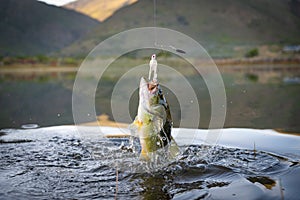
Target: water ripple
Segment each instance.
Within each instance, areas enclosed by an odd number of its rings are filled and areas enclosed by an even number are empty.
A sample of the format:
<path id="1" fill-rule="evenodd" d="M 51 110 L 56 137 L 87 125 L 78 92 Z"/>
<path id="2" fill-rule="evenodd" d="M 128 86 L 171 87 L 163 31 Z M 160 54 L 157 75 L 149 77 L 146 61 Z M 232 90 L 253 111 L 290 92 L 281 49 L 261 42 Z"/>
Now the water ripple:
<path id="1" fill-rule="evenodd" d="M 139 160 L 139 150 L 131 151 L 123 146 L 129 145 L 128 139 L 112 139 L 86 140 L 78 138 L 54 136 L 45 141 L 34 141 L 22 143 L 1 143 L 0 170 L 0 194 L 3 199 L 102 199 L 114 199 L 116 195 L 121 199 L 127 199 L 154 198 L 159 199 L 206 198 L 212 198 L 225 187 L 227 192 L 232 190 L 232 195 L 238 195 L 236 183 L 240 182 L 244 192 L 257 190 L 258 184 L 265 188 L 264 193 L 259 195 L 267 195 L 267 197 L 278 196 L 278 190 L 273 189 L 279 187 L 279 177 L 290 169 L 299 167 L 298 163 L 294 163 L 287 158 L 266 152 L 260 151 L 219 146 L 198 145 L 184 146 L 180 147 L 182 153 L 173 161 L 158 160 L 154 165 Z"/>

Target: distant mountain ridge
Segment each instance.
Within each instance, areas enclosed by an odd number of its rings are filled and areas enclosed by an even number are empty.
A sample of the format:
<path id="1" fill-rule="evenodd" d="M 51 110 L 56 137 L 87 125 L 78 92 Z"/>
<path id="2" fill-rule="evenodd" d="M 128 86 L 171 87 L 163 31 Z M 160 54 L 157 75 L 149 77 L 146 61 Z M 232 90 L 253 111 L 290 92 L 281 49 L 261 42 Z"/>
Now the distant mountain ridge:
<path id="1" fill-rule="evenodd" d="M 299 0 L 241 0 L 239 1 L 231 0 L 156 0 L 157 26 L 177 30 L 190 36 L 199 42 L 215 56 L 229 56 L 236 46 L 252 46 L 268 44 L 296 44 L 300 43 L 300 16 L 298 13 L 300 2 Z M 141 0 L 131 5 L 124 7 L 115 12 L 111 17 L 99 25 L 91 32 L 62 51 L 67 55 L 85 55 L 97 44 L 110 36 L 119 32 L 133 28 L 149 26 L 153 26 L 153 0 Z"/>
<path id="2" fill-rule="evenodd" d="M 27 55 L 48 54 L 52 52 L 57 51 L 79 39 L 96 26 L 99 22 L 77 12 L 54 6 L 49 5 L 35 0 L 1 0 L 0 7 L 0 55 L 4 56 L 7 55 Z"/>
<path id="3" fill-rule="evenodd" d="M 114 14 L 115 11 L 123 7 L 131 4 L 137 1 L 138 0 L 78 0 L 74 2 L 72 2 L 64 6 L 66 8 L 71 9 L 89 16 L 97 20 L 102 21 L 103 21 L 109 17 Z"/>
<path id="4" fill-rule="evenodd" d="M 105 13 L 109 13 L 107 10 L 111 10 L 114 14 L 101 23 L 96 20 L 72 10 L 45 4 L 36 0 L 1 0 L 0 9 L 0 56 L 11 55 L 26 55 L 49 54 L 55 51 L 58 55 L 85 56 L 99 43 L 112 35 L 128 29 L 149 26 L 153 26 L 153 0 L 80 0 L 75 2 L 78 9 L 82 6 L 89 5 L 98 5 L 96 11 L 107 9 Z M 157 26 L 176 30 L 186 34 L 196 40 L 208 50 L 211 55 L 219 57 L 228 56 L 240 46 L 254 47 L 258 45 L 271 44 L 300 44 L 300 0 L 185 0 L 156 0 L 156 6 Z"/>

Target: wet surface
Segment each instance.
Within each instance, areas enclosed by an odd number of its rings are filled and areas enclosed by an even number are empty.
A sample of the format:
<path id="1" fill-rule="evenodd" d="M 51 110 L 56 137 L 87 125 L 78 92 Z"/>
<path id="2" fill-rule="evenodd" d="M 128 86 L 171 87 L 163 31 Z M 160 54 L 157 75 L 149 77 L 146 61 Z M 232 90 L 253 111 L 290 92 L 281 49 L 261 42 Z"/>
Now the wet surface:
<path id="1" fill-rule="evenodd" d="M 115 138 L 109 139 L 104 137 L 105 132 L 115 133 L 118 129 L 104 128 L 102 134 L 95 128 L 82 127 L 90 134 L 80 134 L 75 127 L 71 126 L 54 127 L 20 130 L 5 129 L 1 131 L 0 156 L 0 199 L 116 199 L 169 199 L 297 199 L 300 193 L 298 189 L 300 172 L 300 156 L 297 150 L 292 148 L 284 151 L 280 150 L 283 146 L 265 151 L 269 146 L 261 144 L 262 148 L 252 149 L 247 147 L 246 143 L 241 142 L 239 147 L 232 142 L 228 146 L 224 142 L 229 143 L 231 135 L 237 132 L 255 138 L 258 132 L 267 144 L 270 137 L 277 141 L 293 141 L 300 144 L 300 137 L 280 134 L 275 132 L 245 129 L 225 130 L 219 144 L 208 145 L 195 140 L 193 145 L 186 144 L 183 140 L 179 142 L 181 153 L 176 159 L 168 161 L 159 161 L 153 164 L 140 161 L 138 149 L 134 152 L 122 147 L 128 145 L 128 138 Z M 188 131 L 183 130 L 182 134 L 186 132 L 185 137 L 189 137 Z M 266 132 L 267 138 L 260 132 Z M 178 135 L 177 140 L 181 140 Z"/>

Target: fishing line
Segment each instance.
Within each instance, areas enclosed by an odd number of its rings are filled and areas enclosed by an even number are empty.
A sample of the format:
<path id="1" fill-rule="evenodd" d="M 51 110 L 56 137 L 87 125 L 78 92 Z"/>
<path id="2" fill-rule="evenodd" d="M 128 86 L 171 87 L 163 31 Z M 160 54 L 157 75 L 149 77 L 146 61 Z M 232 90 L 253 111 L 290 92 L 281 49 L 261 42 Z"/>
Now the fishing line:
<path id="1" fill-rule="evenodd" d="M 165 49 L 169 48 L 177 52 L 182 54 L 186 54 L 187 53 L 183 50 L 175 47 L 171 45 L 167 45 L 159 44 L 157 42 L 157 5 L 156 0 L 153 0 L 153 18 L 154 34 L 154 46 L 162 48 L 162 49 L 165 48 Z"/>
<path id="2" fill-rule="evenodd" d="M 156 0 L 153 0 L 153 19 L 154 31 L 154 35 L 155 39 L 154 44 L 156 47 L 157 43 L 157 26 L 156 21 L 157 23 L 156 18 Z"/>

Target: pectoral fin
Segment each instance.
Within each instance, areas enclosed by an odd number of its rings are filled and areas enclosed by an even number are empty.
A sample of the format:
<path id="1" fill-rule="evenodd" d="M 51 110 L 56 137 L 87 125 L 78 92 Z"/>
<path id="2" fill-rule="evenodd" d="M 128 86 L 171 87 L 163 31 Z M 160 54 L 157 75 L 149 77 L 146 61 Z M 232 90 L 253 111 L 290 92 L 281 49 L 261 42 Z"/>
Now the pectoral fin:
<path id="1" fill-rule="evenodd" d="M 142 128 L 143 124 L 144 123 L 140 121 L 136 118 L 133 122 L 134 123 L 131 123 L 128 127 L 128 128 L 130 131 L 132 136 L 137 137 L 138 137 L 138 133 L 141 128 Z"/>
<path id="2" fill-rule="evenodd" d="M 169 154 L 171 159 L 173 159 L 180 154 L 180 150 L 179 147 L 173 138 L 172 136 L 171 141 L 168 147 L 169 149 L 169 153 L 171 154 Z"/>

